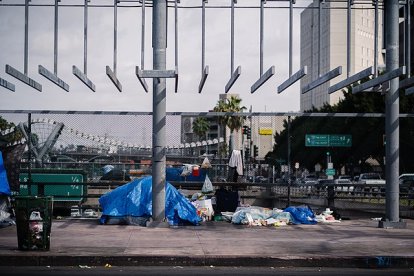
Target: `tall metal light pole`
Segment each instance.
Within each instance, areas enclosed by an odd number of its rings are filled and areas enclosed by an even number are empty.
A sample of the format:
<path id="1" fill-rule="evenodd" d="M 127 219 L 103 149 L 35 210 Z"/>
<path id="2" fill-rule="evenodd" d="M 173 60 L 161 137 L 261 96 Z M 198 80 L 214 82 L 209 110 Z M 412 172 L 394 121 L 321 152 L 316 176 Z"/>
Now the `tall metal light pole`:
<path id="1" fill-rule="evenodd" d="M 399 131 L 399 79 L 395 78 L 390 81 L 390 88 L 385 97 L 386 112 L 385 116 L 386 146 L 386 220 L 379 223 L 379 227 L 405 228 L 407 224 L 399 220 Z M 388 0 L 384 1 L 385 31 L 386 55 L 386 71 L 389 72 L 398 68 L 399 64 L 399 0 Z"/>
<path id="2" fill-rule="evenodd" d="M 287 127 L 288 133 L 287 131 L 288 139 L 288 151 L 287 156 L 288 174 L 288 190 L 287 207 L 291 206 L 290 205 L 291 189 L 291 162 L 290 158 L 291 152 L 291 141 L 290 134 L 291 120 L 291 116 L 288 116 L 288 129 Z"/>
<path id="3" fill-rule="evenodd" d="M 167 226 L 165 219 L 165 209 L 166 157 L 165 149 L 166 145 L 166 78 L 153 78 L 153 136 L 152 141 L 153 147 L 152 166 L 153 170 L 152 187 L 152 214 L 153 222 L 148 226 Z M 152 37 L 153 57 L 153 70 L 166 70 L 167 22 L 167 0 L 153 0 L 153 33 Z"/>

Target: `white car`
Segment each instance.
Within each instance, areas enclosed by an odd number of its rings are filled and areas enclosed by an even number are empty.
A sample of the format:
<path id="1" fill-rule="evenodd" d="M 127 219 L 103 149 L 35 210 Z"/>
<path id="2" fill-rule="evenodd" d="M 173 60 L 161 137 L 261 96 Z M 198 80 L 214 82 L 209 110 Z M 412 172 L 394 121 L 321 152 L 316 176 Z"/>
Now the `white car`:
<path id="1" fill-rule="evenodd" d="M 359 192 L 363 191 L 363 192 L 374 195 L 375 196 L 378 192 L 385 193 L 385 188 L 386 180 L 382 179 L 380 174 L 378 173 L 361 173 L 359 177 L 357 183 L 361 185 L 355 189 Z"/>
<path id="2" fill-rule="evenodd" d="M 306 175 L 306 176 L 299 180 L 301 185 L 317 185 L 319 183 L 318 179 L 315 175 L 311 174 L 310 175 Z"/>
<path id="3" fill-rule="evenodd" d="M 94 211 L 91 209 L 87 209 L 83 212 L 83 216 L 85 217 L 94 218 L 98 217 L 98 214 Z"/>
<path id="4" fill-rule="evenodd" d="M 77 206 L 72 206 L 71 209 L 71 217 L 77 218 L 81 217 L 81 215 L 80 208 Z"/>
<path id="5" fill-rule="evenodd" d="M 386 183 L 387 182 L 383 179 L 382 179 L 380 174 L 378 173 L 361 173 L 358 179 L 358 184 L 375 185 L 385 185 Z"/>
<path id="6" fill-rule="evenodd" d="M 352 177 L 347 175 L 341 175 L 336 179 L 334 181 L 335 185 L 337 185 L 336 189 L 337 191 L 346 192 L 353 192 L 354 188 L 354 186 L 352 186 L 353 182 L 352 181 Z"/>
<path id="7" fill-rule="evenodd" d="M 348 185 L 352 184 L 352 177 L 347 175 L 340 175 L 336 180 L 335 178 L 334 183 L 340 185 Z"/>

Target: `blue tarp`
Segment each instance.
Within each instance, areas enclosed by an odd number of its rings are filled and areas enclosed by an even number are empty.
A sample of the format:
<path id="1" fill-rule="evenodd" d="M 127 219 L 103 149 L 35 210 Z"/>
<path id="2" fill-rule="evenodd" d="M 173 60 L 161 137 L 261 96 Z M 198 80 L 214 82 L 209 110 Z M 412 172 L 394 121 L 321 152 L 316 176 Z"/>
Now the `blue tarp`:
<path id="1" fill-rule="evenodd" d="M 294 224 L 316 224 L 317 222 L 315 215 L 309 206 L 304 206 L 292 207 L 292 206 L 285 209 L 284 208 L 284 212 L 289 212 L 294 220 L 290 221 Z"/>
<path id="2" fill-rule="evenodd" d="M 134 180 L 131 182 L 121 186 L 104 195 L 99 198 L 99 202 L 102 208 L 102 215 L 100 220 L 103 225 L 108 218 L 137 217 L 151 217 L 152 213 L 152 176 Z M 166 198 L 165 207 L 166 217 L 170 225 L 175 225 L 186 222 L 189 222 L 195 225 L 199 224 L 201 218 L 197 215 L 197 211 L 195 207 L 174 187 L 170 183 L 166 182 Z"/>
<path id="3" fill-rule="evenodd" d="M 199 175 L 195 177 L 192 173 L 185 177 L 180 175 L 183 171 L 183 167 L 178 168 L 174 167 L 169 167 L 171 168 L 166 168 L 166 180 L 169 181 L 200 181 L 204 182 L 205 179 L 207 174 L 207 170 L 202 168 L 200 168 Z"/>
<path id="4" fill-rule="evenodd" d="M 3 194 L 9 196 L 11 195 L 11 193 L 9 185 L 5 168 L 1 151 L 0 152 L 0 195 Z"/>

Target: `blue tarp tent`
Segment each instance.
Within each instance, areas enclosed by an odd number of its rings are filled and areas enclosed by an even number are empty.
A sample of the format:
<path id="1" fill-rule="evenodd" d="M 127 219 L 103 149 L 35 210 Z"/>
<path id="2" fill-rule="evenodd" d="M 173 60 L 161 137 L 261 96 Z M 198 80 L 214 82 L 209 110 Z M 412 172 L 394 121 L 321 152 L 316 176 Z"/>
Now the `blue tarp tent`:
<path id="1" fill-rule="evenodd" d="M 1 151 L 0 152 L 0 195 L 5 195 L 10 196 L 11 194 L 10 188 L 9 185 L 5 168 Z"/>
<path id="2" fill-rule="evenodd" d="M 109 219 L 130 218 L 149 218 L 152 214 L 152 176 L 134 180 L 131 182 L 121 186 L 104 195 L 99 198 L 99 202 L 102 208 L 102 215 L 100 221 L 104 225 Z M 196 225 L 202 220 L 197 214 L 196 209 L 177 189 L 167 182 L 166 185 L 166 191 L 165 214 L 170 225 L 176 225 L 182 223 L 189 222 Z"/>

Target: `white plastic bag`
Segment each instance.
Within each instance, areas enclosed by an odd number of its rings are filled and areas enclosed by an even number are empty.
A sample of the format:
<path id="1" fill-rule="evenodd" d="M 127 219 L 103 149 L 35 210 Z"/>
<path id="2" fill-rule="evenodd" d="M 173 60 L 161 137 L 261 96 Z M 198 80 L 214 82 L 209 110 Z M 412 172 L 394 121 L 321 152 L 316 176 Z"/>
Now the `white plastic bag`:
<path id="1" fill-rule="evenodd" d="M 214 191 L 212 183 L 209 178 L 207 174 L 204 182 L 204 183 L 202 187 L 202 193 L 210 193 Z"/>
<path id="2" fill-rule="evenodd" d="M 202 163 L 201 168 L 202 168 L 206 169 L 211 168 L 211 164 L 208 158 L 206 157 L 205 157 Z"/>

